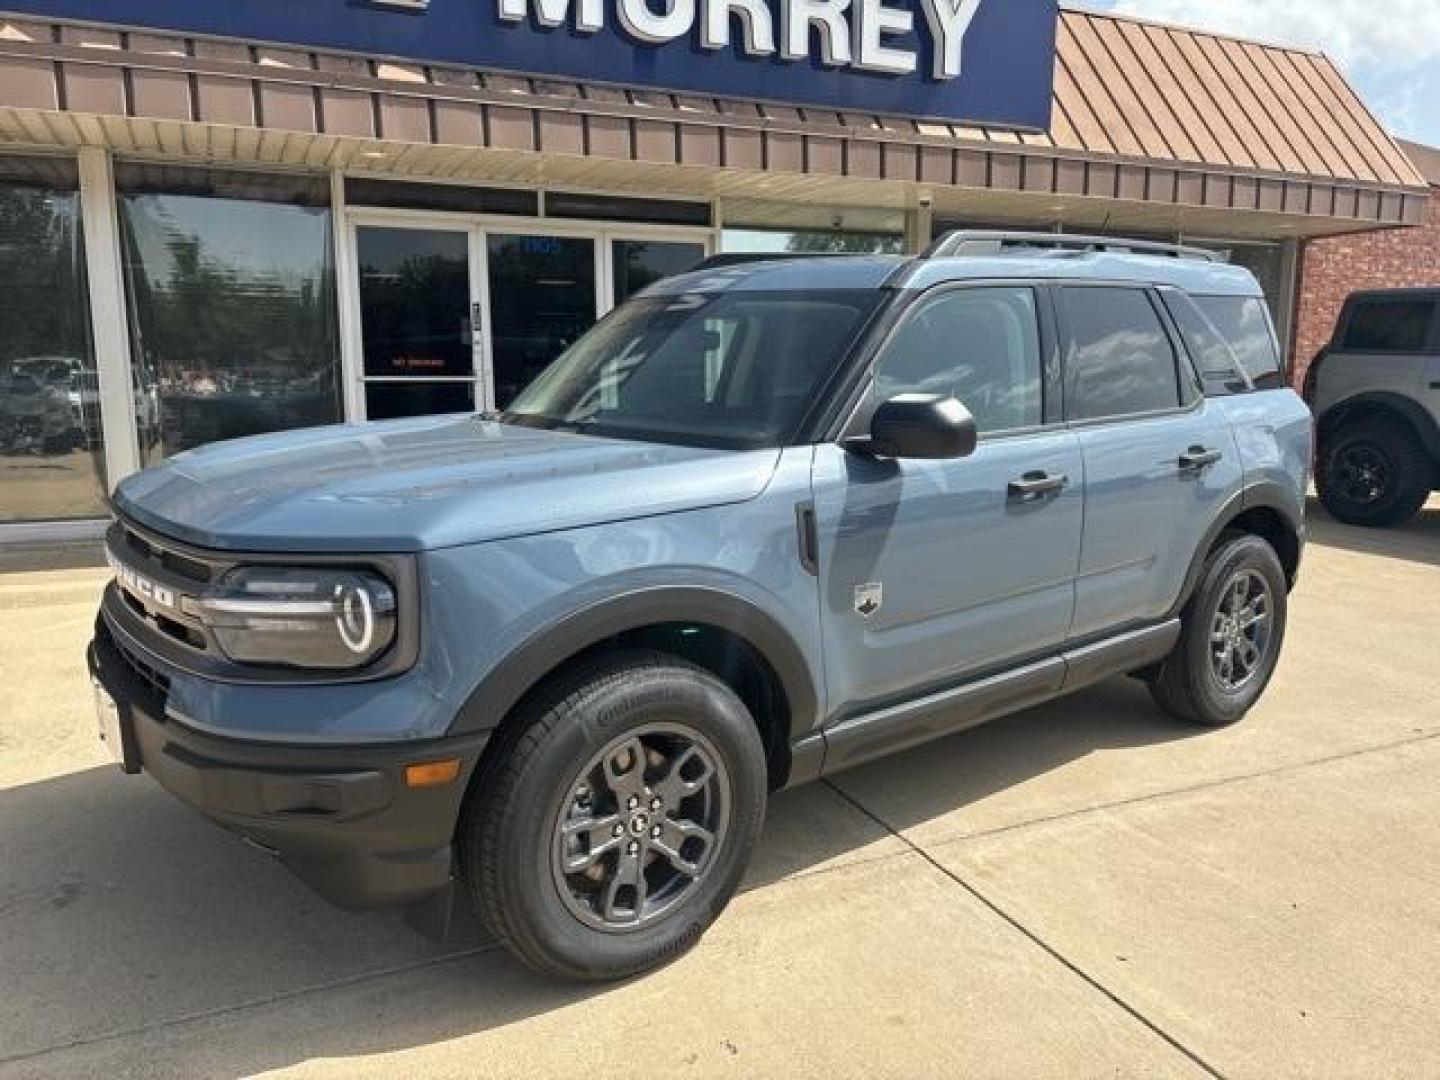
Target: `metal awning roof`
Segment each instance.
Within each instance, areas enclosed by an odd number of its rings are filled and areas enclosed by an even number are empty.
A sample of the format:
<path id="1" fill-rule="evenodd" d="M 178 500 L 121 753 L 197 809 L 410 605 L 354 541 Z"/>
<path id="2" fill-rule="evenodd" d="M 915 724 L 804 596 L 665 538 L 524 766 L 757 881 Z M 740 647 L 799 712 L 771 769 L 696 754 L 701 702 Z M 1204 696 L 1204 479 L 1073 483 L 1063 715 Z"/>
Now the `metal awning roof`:
<path id="1" fill-rule="evenodd" d="M 912 119 L 661 93 L 271 46 L 0 17 L 0 140 L 24 146 L 104 145 L 124 154 L 321 168 L 344 167 L 389 175 L 603 188 L 640 185 L 649 192 L 912 207 L 921 191 L 931 195 L 937 213 L 1003 221 L 1049 216 L 1066 224 L 1244 233 L 1312 235 L 1419 222 L 1429 190 L 1424 179 L 1325 56 L 1107 15 L 1065 9 L 1059 27 L 1053 121 L 1048 134 L 1028 134 Z"/>

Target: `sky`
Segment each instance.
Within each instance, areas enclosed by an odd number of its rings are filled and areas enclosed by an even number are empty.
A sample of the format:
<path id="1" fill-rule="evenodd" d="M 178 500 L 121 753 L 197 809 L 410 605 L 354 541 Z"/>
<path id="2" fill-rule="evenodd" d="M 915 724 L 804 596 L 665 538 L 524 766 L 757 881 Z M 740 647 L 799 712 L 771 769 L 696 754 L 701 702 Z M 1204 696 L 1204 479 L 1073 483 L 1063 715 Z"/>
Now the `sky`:
<path id="1" fill-rule="evenodd" d="M 1440 147 L 1440 0 L 1084 0 L 1083 6 L 1203 28 L 1255 39 L 1322 50 L 1343 69 L 1371 109 L 1399 136 Z"/>

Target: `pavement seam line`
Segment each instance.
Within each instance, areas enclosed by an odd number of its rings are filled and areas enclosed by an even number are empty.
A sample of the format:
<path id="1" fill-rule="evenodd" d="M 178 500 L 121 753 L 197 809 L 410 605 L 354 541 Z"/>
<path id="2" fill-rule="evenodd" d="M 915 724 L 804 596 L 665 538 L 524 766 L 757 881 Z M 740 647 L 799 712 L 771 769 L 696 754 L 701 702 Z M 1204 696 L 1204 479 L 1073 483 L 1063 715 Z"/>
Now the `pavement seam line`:
<path id="1" fill-rule="evenodd" d="M 1334 755 L 1228 777 L 1222 777 L 1189 785 L 1101 803 L 967 833 L 955 833 L 926 841 L 929 847 L 934 847 L 990 838 L 1034 827 L 1072 819 L 1091 814 L 1126 808 L 1239 784 L 1279 777 L 1374 754 L 1382 753 L 1440 739 L 1440 730 L 1375 746 L 1365 747 Z M 828 778 L 825 782 L 838 792 L 842 790 Z"/>
<path id="2" fill-rule="evenodd" d="M 934 868 L 1050 957 L 1108 1000 L 1215 1080 L 1225 1080 L 1225 1075 L 1201 1056 L 1121 997 L 1050 944 L 957 873 L 940 863 L 928 852 L 896 830 L 886 821 L 840 788 L 829 779 L 821 781 L 880 827 L 888 831 Z"/>
<path id="3" fill-rule="evenodd" d="M 0 1067 L 37 1060 L 52 1055 L 211 1020 L 287 1002 L 306 995 L 357 986 L 371 981 L 428 969 L 499 950 L 502 946 L 493 942 L 457 952 L 412 963 L 398 965 L 324 983 L 301 987 L 265 997 L 251 999 L 225 1006 L 77 1039 L 55 1045 L 0 1058 Z"/>

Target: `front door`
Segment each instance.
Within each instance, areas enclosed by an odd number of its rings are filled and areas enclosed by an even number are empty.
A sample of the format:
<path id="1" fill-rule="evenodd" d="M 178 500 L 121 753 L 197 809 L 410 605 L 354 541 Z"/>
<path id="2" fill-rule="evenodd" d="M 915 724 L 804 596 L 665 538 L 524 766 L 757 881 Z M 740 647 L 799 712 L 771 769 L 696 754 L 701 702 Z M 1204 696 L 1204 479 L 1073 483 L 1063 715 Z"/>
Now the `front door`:
<path id="1" fill-rule="evenodd" d="M 952 393 L 973 413 L 982 437 L 974 456 L 951 461 L 897 461 L 859 457 L 831 444 L 817 447 L 813 478 L 818 534 L 827 681 L 831 709 L 843 715 L 878 707 L 926 688 L 958 684 L 1062 645 L 1070 626 L 1083 519 L 1083 472 L 1077 436 L 1048 421 L 1057 404 L 1047 401 L 1039 296 L 1026 285 L 947 289 L 918 302 L 875 361 L 871 405 L 903 393 Z"/>

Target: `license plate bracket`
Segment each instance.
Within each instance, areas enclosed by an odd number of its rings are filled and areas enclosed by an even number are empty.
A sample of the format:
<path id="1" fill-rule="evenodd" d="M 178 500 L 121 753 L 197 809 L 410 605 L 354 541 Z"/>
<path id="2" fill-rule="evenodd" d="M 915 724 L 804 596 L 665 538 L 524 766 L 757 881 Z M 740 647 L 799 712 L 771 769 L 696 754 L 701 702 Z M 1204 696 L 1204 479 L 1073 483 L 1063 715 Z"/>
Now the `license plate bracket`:
<path id="1" fill-rule="evenodd" d="M 98 734 L 100 739 L 121 771 L 127 774 L 135 774 L 141 771 L 132 722 L 128 714 L 121 709 L 108 692 L 97 680 L 93 684 Z"/>

